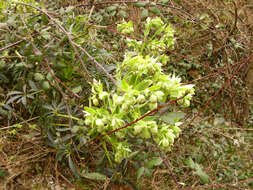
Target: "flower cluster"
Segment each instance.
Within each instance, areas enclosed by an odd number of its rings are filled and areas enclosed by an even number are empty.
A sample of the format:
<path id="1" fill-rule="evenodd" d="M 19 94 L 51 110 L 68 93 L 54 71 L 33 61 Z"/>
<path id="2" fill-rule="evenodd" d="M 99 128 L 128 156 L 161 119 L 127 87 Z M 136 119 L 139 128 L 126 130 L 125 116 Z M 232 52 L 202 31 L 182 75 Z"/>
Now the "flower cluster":
<path id="1" fill-rule="evenodd" d="M 109 91 L 103 89 L 103 84 L 99 81 L 94 80 L 92 84 L 92 88 L 89 107 L 85 107 L 86 116 L 85 121 L 85 125 L 92 127 L 88 134 L 92 137 L 118 128 L 129 122 L 133 121 L 139 118 L 144 114 L 153 109 L 157 108 L 158 104 L 166 102 L 169 99 L 176 99 L 183 96 L 188 93 L 185 97 L 177 102 L 185 106 L 190 106 L 190 101 L 194 93 L 193 85 L 182 85 L 180 78 L 173 75 L 167 75 L 163 72 L 161 59 L 167 59 L 161 55 L 159 59 L 149 55 L 145 56 L 138 52 L 134 53 L 127 53 L 121 65 L 118 65 L 116 77 L 118 84 L 117 89 Z M 132 126 L 118 131 L 114 134 L 104 137 L 112 146 L 116 162 L 121 162 L 122 158 L 127 158 L 132 149 L 128 143 L 128 137 L 133 136 L 149 139 L 153 137 L 159 147 L 166 151 L 170 150 L 175 138 L 179 136 L 180 130 L 179 125 L 182 123 L 178 122 L 173 124 L 169 124 L 153 116 L 148 116 L 139 121 Z M 161 31 L 172 31 L 164 24 L 159 17 L 152 20 L 148 18 L 144 34 L 144 38 L 151 29 L 156 29 L 158 34 Z M 133 30 L 126 31 L 124 27 L 132 27 L 131 23 L 119 26 L 122 32 L 128 32 Z M 174 43 L 174 38 L 170 42 L 162 39 L 162 43 L 167 47 Z M 173 33 L 167 32 L 167 36 L 173 36 Z"/>
<path id="2" fill-rule="evenodd" d="M 133 48 L 134 51 L 144 55 L 156 56 L 162 64 L 166 64 L 169 59 L 170 58 L 166 55 L 161 55 L 161 52 L 167 49 L 173 50 L 175 41 L 174 35 L 174 31 L 170 25 L 166 25 L 159 17 L 157 17 L 153 19 L 147 18 L 144 31 L 144 40 L 142 41 L 130 38 L 126 38 L 126 41 L 129 48 Z M 133 36 L 134 30 L 132 21 L 126 22 L 125 21 L 122 23 L 117 25 L 118 30 L 123 33 L 126 34 L 132 34 Z"/>

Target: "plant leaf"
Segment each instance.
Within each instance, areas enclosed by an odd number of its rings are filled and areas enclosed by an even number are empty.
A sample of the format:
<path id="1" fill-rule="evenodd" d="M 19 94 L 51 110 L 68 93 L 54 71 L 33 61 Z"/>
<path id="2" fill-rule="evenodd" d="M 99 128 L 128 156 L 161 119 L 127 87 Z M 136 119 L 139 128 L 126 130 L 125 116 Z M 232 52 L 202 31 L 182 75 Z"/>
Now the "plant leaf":
<path id="1" fill-rule="evenodd" d="M 23 94 L 23 92 L 19 91 L 12 91 L 6 95 L 8 96 L 20 94 Z"/>
<path id="2" fill-rule="evenodd" d="M 148 17 L 148 10 L 147 9 L 143 9 L 141 13 L 141 18 L 144 18 Z"/>
<path id="3" fill-rule="evenodd" d="M 162 164 L 163 160 L 159 157 L 155 157 L 147 163 L 147 167 L 149 168 L 153 168 L 154 166 L 158 166 Z"/>
<path id="4" fill-rule="evenodd" d="M 173 123 L 177 122 L 183 118 L 184 118 L 185 114 L 184 112 L 171 112 L 167 114 L 163 114 L 165 115 L 161 116 L 161 120 L 165 122 L 166 123 L 171 124 L 175 124 Z"/>
<path id="5" fill-rule="evenodd" d="M 122 80 L 121 85 L 122 90 L 126 92 L 129 90 L 129 84 L 125 81 L 127 80 Z"/>
<path id="6" fill-rule="evenodd" d="M 209 182 L 209 176 L 201 169 L 199 169 L 195 172 L 192 173 L 195 174 L 199 176 L 199 177 L 203 184 L 204 183 L 205 184 Z"/>
<path id="7" fill-rule="evenodd" d="M 84 173 L 82 176 L 89 179 L 96 180 L 106 180 L 109 178 L 105 175 L 100 173 L 92 172 L 94 173 Z"/>
<path id="8" fill-rule="evenodd" d="M 139 179 L 143 174 L 145 169 L 146 168 L 142 167 L 138 169 L 137 174 L 137 179 Z"/>
<path id="9" fill-rule="evenodd" d="M 76 87 L 71 90 L 75 93 L 80 93 L 78 92 L 82 91 L 82 89 L 81 85 L 80 85 Z"/>
<path id="10" fill-rule="evenodd" d="M 153 14 L 160 15 L 160 10 L 156 7 L 150 7 L 149 11 L 150 9 L 150 13 L 151 11 Z"/>
<path id="11" fill-rule="evenodd" d="M 21 99 L 22 103 L 26 108 L 27 105 L 27 100 L 26 96 L 23 96 Z"/>
<path id="12" fill-rule="evenodd" d="M 191 157 L 189 157 L 183 162 L 192 169 L 195 169 L 195 164 Z"/>
<path id="13" fill-rule="evenodd" d="M 148 3 L 146 2 L 138 2 L 134 4 L 134 6 L 139 7 L 143 7 Z"/>
<path id="14" fill-rule="evenodd" d="M 31 91 L 37 91 L 38 89 L 34 82 L 30 80 L 28 81 L 30 88 L 31 86 Z"/>
<path id="15" fill-rule="evenodd" d="M 75 167 L 72 159 L 70 155 L 68 158 L 68 163 L 71 170 L 74 175 L 78 178 L 80 178 L 80 176 Z"/>
<path id="16" fill-rule="evenodd" d="M 145 88 L 149 88 L 148 87 L 151 83 L 151 81 L 149 80 L 145 80 L 136 85 L 135 89 L 141 91 L 147 89 Z"/>
<path id="17" fill-rule="evenodd" d="M 22 95 L 19 95 L 15 96 L 9 99 L 6 103 L 7 104 L 11 103 L 18 99 L 18 98 L 22 97 Z"/>
<path id="18" fill-rule="evenodd" d="M 85 111 L 92 114 L 96 114 L 98 112 L 96 110 L 89 107 L 84 107 Z"/>
<path id="19" fill-rule="evenodd" d="M 34 96 L 30 94 L 25 95 L 29 98 L 34 99 Z"/>

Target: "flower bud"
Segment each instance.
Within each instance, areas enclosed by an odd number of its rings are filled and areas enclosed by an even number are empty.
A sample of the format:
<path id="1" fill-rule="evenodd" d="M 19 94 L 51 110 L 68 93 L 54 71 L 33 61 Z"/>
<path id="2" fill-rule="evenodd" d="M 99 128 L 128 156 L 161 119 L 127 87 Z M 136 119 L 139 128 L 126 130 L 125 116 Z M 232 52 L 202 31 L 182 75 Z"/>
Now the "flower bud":
<path id="1" fill-rule="evenodd" d="M 163 138 L 160 143 L 164 148 L 169 146 L 170 144 L 168 140 L 169 139 Z"/>
<path id="2" fill-rule="evenodd" d="M 104 124 L 102 120 L 103 119 L 98 119 L 96 120 L 96 124 L 99 128 L 100 127 L 104 126 Z"/>
<path id="3" fill-rule="evenodd" d="M 154 126 L 150 129 L 151 133 L 156 134 L 157 134 L 158 130 L 158 127 L 156 126 Z"/>
<path id="4" fill-rule="evenodd" d="M 108 93 L 104 91 L 103 92 L 99 94 L 99 98 L 100 100 L 104 100 L 108 95 Z"/>
<path id="5" fill-rule="evenodd" d="M 155 94 L 157 97 L 158 101 L 162 101 L 164 94 L 162 91 L 159 91 L 155 92 Z"/>
<path id="6" fill-rule="evenodd" d="M 92 123 L 91 118 L 86 118 L 85 121 L 85 125 L 90 125 Z"/>
<path id="7" fill-rule="evenodd" d="M 150 96 L 150 102 L 152 103 L 156 103 L 157 101 L 157 96 L 153 94 Z"/>
<path id="8" fill-rule="evenodd" d="M 127 112 L 129 109 L 129 105 L 125 103 L 122 105 L 122 111 Z"/>
<path id="9" fill-rule="evenodd" d="M 149 108 L 152 109 L 156 109 L 157 107 L 157 103 L 151 103 L 150 105 L 149 103 Z"/>
<path id="10" fill-rule="evenodd" d="M 143 127 L 141 126 L 143 125 L 136 125 L 135 124 L 134 129 L 136 135 L 140 133 L 141 132 Z"/>
<path id="11" fill-rule="evenodd" d="M 92 100 L 94 105 L 97 106 L 99 105 L 99 102 L 97 98 L 95 98 Z"/>
<path id="12" fill-rule="evenodd" d="M 138 95 L 137 100 L 138 103 L 144 103 L 145 101 L 145 96 L 141 94 L 142 95 Z"/>

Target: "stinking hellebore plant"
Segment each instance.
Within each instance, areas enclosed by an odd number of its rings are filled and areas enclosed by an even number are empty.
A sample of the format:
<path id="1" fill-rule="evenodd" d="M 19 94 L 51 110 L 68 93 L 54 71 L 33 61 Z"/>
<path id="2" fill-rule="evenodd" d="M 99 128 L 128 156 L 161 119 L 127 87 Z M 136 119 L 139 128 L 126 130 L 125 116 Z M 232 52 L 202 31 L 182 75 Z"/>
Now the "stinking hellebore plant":
<path id="1" fill-rule="evenodd" d="M 89 106 L 84 108 L 86 113 L 85 124 L 90 127 L 89 136 L 93 138 L 99 135 L 118 128 L 129 122 L 133 121 L 139 118 L 150 110 L 157 108 L 159 103 L 165 103 L 168 98 L 172 100 L 183 96 L 188 93 L 184 98 L 179 100 L 178 103 L 184 106 L 189 106 L 191 98 L 194 94 L 194 90 L 193 85 L 182 85 L 180 78 L 174 75 L 166 75 L 163 71 L 159 56 L 154 57 L 154 54 L 144 56 L 141 48 L 137 45 L 134 53 L 127 52 L 122 64 L 118 65 L 116 77 L 119 86 L 113 91 L 106 90 L 101 82 L 95 80 L 92 84 L 91 94 Z M 179 125 L 182 123 L 178 122 L 174 124 L 168 124 L 156 117 L 152 116 L 147 116 L 133 125 L 118 131 L 110 136 L 105 136 L 104 140 L 111 144 L 116 163 L 129 156 L 131 152 L 131 146 L 128 141 L 128 137 L 133 136 L 140 137 L 146 139 L 150 139 L 151 135 L 160 148 L 165 151 L 169 151 L 174 142 L 175 138 L 179 137 L 180 130 Z M 159 18 L 152 19 L 154 20 L 147 19 L 146 27 L 152 28 L 148 24 L 153 23 L 152 26 L 157 22 L 159 27 L 166 28 Z M 173 47 L 174 39 L 161 43 L 169 48 Z M 162 29 L 156 28 L 159 32 Z M 130 28 L 129 32 L 133 32 Z"/>

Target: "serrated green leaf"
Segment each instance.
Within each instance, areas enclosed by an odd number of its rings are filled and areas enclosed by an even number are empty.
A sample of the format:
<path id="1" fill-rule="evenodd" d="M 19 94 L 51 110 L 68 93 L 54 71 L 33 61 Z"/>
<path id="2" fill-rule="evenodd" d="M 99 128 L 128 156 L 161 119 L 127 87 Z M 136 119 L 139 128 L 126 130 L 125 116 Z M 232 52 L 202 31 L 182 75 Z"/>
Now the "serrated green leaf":
<path id="1" fill-rule="evenodd" d="M 146 167 L 144 172 L 146 177 L 151 178 L 152 176 L 152 170 L 147 168 Z"/>
<path id="2" fill-rule="evenodd" d="M 143 9 L 141 12 L 141 18 L 147 18 L 148 16 L 148 10 L 147 9 Z"/>
<path id="3" fill-rule="evenodd" d="M 148 168 L 153 168 L 154 166 L 158 166 L 162 164 L 163 160 L 159 157 L 155 157 L 147 163 Z"/>
<path id="4" fill-rule="evenodd" d="M 151 83 L 151 81 L 147 80 L 149 81 L 145 80 L 141 82 L 137 85 L 135 87 L 136 90 L 141 91 L 147 89 L 148 87 Z"/>
<path id="5" fill-rule="evenodd" d="M 8 173 L 3 170 L 2 169 L 0 166 L 0 178 L 2 178 L 6 176 L 7 174 Z"/>
<path id="6" fill-rule="evenodd" d="M 205 184 L 209 182 L 209 176 L 201 169 L 199 169 L 195 172 L 192 173 L 195 174 L 199 176 L 199 177 L 203 184 L 204 183 Z"/>
<path id="7" fill-rule="evenodd" d="M 116 10 L 117 8 L 117 6 L 113 5 L 111 6 L 106 8 L 106 11 L 111 12 Z"/>
<path id="8" fill-rule="evenodd" d="M 94 180 L 106 180 L 109 178 L 105 175 L 100 173 L 92 172 L 94 173 L 86 173 L 82 174 L 83 177 Z"/>
<path id="9" fill-rule="evenodd" d="M 165 122 L 166 123 L 170 124 L 174 124 L 174 123 L 179 121 L 180 120 L 184 118 L 185 114 L 184 112 L 171 112 L 167 114 L 164 114 L 161 118 L 161 120 Z"/>
<path id="10" fill-rule="evenodd" d="M 183 162 L 192 169 L 195 169 L 195 164 L 191 157 L 189 157 Z"/>
<path id="11" fill-rule="evenodd" d="M 160 10 L 156 7 L 151 7 L 150 6 L 149 11 L 153 13 L 153 14 L 160 15 Z"/>
<path id="12" fill-rule="evenodd" d="M 119 13 L 119 15 L 123 17 L 124 18 L 128 18 L 128 16 L 126 12 L 122 10 L 120 10 Z"/>
<path id="13" fill-rule="evenodd" d="M 78 178 L 80 178 L 80 176 L 75 167 L 72 159 L 70 155 L 68 158 L 68 164 L 73 174 Z"/>
<path id="14" fill-rule="evenodd" d="M 189 157 L 183 162 L 187 165 L 192 169 L 197 170 L 192 173 L 195 174 L 199 176 L 201 181 L 203 182 L 201 183 L 208 183 L 209 181 L 209 176 L 203 171 L 201 166 L 197 163 L 194 162 L 191 157 Z"/>
<path id="15" fill-rule="evenodd" d="M 159 3 L 165 4 L 169 4 L 168 3 L 169 0 L 160 0 Z"/>
<path id="16" fill-rule="evenodd" d="M 37 91 L 38 89 L 34 82 L 30 80 L 28 81 L 30 88 L 31 86 L 31 91 Z"/>
<path id="17" fill-rule="evenodd" d="M 160 89 L 160 86 L 152 86 L 147 89 L 150 91 L 156 91 Z"/>
<path id="18" fill-rule="evenodd" d="M 89 113 L 92 114 L 96 114 L 98 112 L 96 110 L 89 107 L 84 107 L 84 110 Z"/>
<path id="19" fill-rule="evenodd" d="M 138 2 L 134 4 L 134 6 L 139 7 L 143 7 L 148 3 L 146 2 Z"/>
<path id="20" fill-rule="evenodd" d="M 116 11 L 114 11 L 110 13 L 110 17 L 111 15 L 112 17 L 116 15 Z"/>
<path id="21" fill-rule="evenodd" d="M 22 103 L 24 106 L 25 108 L 27 104 L 27 100 L 26 96 L 23 96 L 21 99 Z"/>
<path id="22" fill-rule="evenodd" d="M 79 131 L 80 127 L 81 126 L 75 125 L 71 128 L 71 132 L 73 133 L 77 133 Z M 70 128 L 69 127 L 69 129 L 70 129 Z"/>
<path id="23" fill-rule="evenodd" d="M 23 94 L 23 92 L 19 91 L 12 91 L 6 95 L 8 96 L 20 94 Z"/>
<path id="24" fill-rule="evenodd" d="M 26 96 L 31 99 L 34 99 L 34 96 L 30 94 L 27 94 Z"/>
<path id="25" fill-rule="evenodd" d="M 134 151 L 136 152 L 132 152 L 132 153 L 128 155 L 128 158 L 131 158 L 135 156 L 140 152 L 138 151 Z"/>
<path id="26" fill-rule="evenodd" d="M 63 132 L 72 130 L 72 128 L 68 127 L 64 127 L 66 128 L 56 128 L 57 131 Z"/>
<path id="27" fill-rule="evenodd" d="M 127 80 L 122 80 L 121 83 L 121 87 L 123 91 L 127 92 L 129 89 L 129 84 L 125 81 Z"/>
<path id="28" fill-rule="evenodd" d="M 134 85 L 136 82 L 137 78 L 137 74 L 132 74 L 130 79 L 129 82 L 130 85 Z"/>
<path id="29" fill-rule="evenodd" d="M 63 137 L 59 137 L 56 141 L 56 143 L 63 143 L 75 136 L 77 135 L 75 134 L 68 134 Z"/>
<path id="30" fill-rule="evenodd" d="M 0 109 L 0 115 L 4 116 L 8 116 L 8 111 L 7 111 L 3 109 L 2 108 L 1 106 Z"/>
<path id="31" fill-rule="evenodd" d="M 47 133 L 48 140 L 51 142 L 49 143 L 52 143 L 55 147 L 55 144 L 53 136 L 48 128 Z"/>
<path id="32" fill-rule="evenodd" d="M 61 161 L 63 157 L 66 153 L 67 152 L 63 149 L 59 149 L 56 153 L 56 162 L 59 161 Z"/>
<path id="33" fill-rule="evenodd" d="M 53 111 L 54 109 L 51 105 L 45 104 L 47 105 L 42 105 L 43 108 Z"/>
<path id="34" fill-rule="evenodd" d="M 71 90 L 75 93 L 78 93 L 82 91 L 82 86 L 80 85 L 76 87 Z"/>
<path id="35" fill-rule="evenodd" d="M 137 179 L 139 179 L 144 173 L 145 168 L 143 167 L 142 167 L 138 169 L 137 174 Z"/>
<path id="36" fill-rule="evenodd" d="M 19 98 L 23 96 L 22 95 L 18 95 L 16 96 L 15 96 L 9 99 L 6 103 L 7 104 L 12 103 Z"/>

